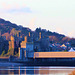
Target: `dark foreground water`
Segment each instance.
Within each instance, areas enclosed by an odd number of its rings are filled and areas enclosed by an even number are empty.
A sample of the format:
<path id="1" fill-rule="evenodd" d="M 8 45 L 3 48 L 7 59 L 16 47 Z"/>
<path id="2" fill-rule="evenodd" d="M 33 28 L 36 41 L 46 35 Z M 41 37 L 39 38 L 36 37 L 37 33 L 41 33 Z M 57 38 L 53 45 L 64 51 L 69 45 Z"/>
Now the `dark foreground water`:
<path id="1" fill-rule="evenodd" d="M 44 75 L 42 74 L 47 75 L 67 75 L 71 73 L 75 68 L 75 67 L 56 67 L 48 66 L 50 67 L 44 66 L 37 66 L 39 67 L 35 66 L 19 66 L 13 67 L 15 66 L 11 66 L 1 67 L 0 65 L 0 75 L 3 75 L 1 74 L 6 75 L 18 75 L 16 74 L 21 75 L 34 75 L 32 74 L 37 75 Z"/>

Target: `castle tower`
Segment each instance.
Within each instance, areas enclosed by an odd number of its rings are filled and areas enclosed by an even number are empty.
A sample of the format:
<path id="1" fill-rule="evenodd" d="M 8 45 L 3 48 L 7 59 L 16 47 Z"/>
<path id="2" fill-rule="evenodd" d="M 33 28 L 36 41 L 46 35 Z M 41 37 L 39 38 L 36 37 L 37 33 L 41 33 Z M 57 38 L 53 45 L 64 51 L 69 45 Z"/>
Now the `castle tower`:
<path id="1" fill-rule="evenodd" d="M 12 35 L 9 42 L 9 47 L 10 53 L 8 54 L 13 55 L 14 55 L 14 37 Z"/>
<path id="2" fill-rule="evenodd" d="M 25 43 L 27 43 L 27 36 L 25 36 Z"/>
<path id="3" fill-rule="evenodd" d="M 18 31 L 17 33 L 17 37 L 20 37 L 21 31 Z"/>
<path id="4" fill-rule="evenodd" d="M 14 37 L 12 35 L 11 37 L 11 41 L 14 41 Z"/>
<path id="5" fill-rule="evenodd" d="M 14 50 L 14 38 L 15 37 L 11 36 L 11 41 L 9 41 L 9 49 L 13 48 Z"/>
<path id="6" fill-rule="evenodd" d="M 14 48 L 14 37 L 12 35 L 11 38 L 12 48 Z"/>
<path id="7" fill-rule="evenodd" d="M 39 39 L 41 39 L 41 31 L 39 34 Z"/>
<path id="8" fill-rule="evenodd" d="M 29 33 L 29 38 L 30 36 L 30 31 Z"/>
<path id="9" fill-rule="evenodd" d="M 9 49 L 11 49 L 12 45 L 10 40 L 9 43 Z"/>

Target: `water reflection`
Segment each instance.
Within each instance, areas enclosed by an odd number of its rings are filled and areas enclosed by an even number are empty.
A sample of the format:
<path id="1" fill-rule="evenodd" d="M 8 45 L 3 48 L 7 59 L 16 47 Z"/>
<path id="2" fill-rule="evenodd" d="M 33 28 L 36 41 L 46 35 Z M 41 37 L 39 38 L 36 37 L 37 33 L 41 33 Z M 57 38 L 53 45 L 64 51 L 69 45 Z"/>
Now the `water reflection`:
<path id="1" fill-rule="evenodd" d="M 32 67 L 26 66 L 27 67 L 21 66 L 17 66 L 19 67 L 0 67 L 0 75 L 2 74 L 6 74 L 11 75 L 9 74 L 15 75 L 16 74 L 20 75 L 25 74 L 23 75 L 32 74 L 36 74 L 34 75 L 39 74 L 42 75 L 40 74 L 44 75 L 42 74 L 49 75 L 69 75 L 75 68 L 75 67 L 42 67 L 38 66 L 40 67 L 34 67 L 36 66 Z"/>

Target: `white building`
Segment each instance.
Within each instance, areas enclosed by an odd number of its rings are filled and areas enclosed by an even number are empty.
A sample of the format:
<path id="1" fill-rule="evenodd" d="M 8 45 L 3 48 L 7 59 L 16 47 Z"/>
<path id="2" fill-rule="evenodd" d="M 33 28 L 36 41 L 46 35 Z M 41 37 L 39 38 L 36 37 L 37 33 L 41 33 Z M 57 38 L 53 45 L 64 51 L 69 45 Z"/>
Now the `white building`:
<path id="1" fill-rule="evenodd" d="M 72 47 L 69 51 L 70 52 L 75 52 L 75 51 Z"/>

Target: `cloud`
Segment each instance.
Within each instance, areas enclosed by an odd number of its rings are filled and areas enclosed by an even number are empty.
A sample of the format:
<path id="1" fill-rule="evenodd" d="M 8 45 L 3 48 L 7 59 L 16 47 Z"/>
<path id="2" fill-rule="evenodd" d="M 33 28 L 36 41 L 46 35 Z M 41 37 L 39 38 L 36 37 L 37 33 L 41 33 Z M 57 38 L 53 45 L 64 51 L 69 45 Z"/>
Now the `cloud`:
<path id="1" fill-rule="evenodd" d="M 31 8 L 27 6 L 24 4 L 23 5 L 19 3 L 13 3 L 15 4 L 11 3 L 7 3 L 3 2 L 1 3 L 0 4 L 0 12 L 7 13 L 13 13 L 18 12 L 31 13 L 32 12 Z"/>
<path id="2" fill-rule="evenodd" d="M 23 12 L 24 13 L 31 13 L 32 12 L 30 8 L 26 7 L 21 8 L 17 9 L 15 8 L 7 10 L 6 11 L 6 12 L 11 13 Z"/>

